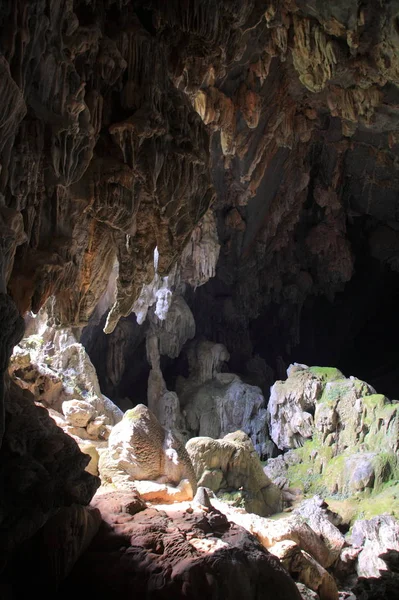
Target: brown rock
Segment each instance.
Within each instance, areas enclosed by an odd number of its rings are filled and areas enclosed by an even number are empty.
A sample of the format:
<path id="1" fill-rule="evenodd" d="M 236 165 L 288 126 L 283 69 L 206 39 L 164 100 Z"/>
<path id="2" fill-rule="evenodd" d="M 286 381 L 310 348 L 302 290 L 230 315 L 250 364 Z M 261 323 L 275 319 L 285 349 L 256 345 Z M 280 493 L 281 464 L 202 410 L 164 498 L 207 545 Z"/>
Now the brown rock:
<path id="1" fill-rule="evenodd" d="M 228 523 L 225 517 L 216 511 L 208 515 L 201 510 L 195 508 L 192 513 L 187 513 L 187 505 L 164 506 L 163 510 L 147 509 L 134 515 L 123 512 L 121 503 L 113 498 L 107 508 L 107 498 L 102 498 L 101 509 L 105 522 L 92 545 L 76 566 L 63 588 L 62 598 L 67 598 L 74 588 L 86 594 L 89 590 L 99 598 L 106 598 L 111 593 L 117 595 L 124 594 L 144 597 L 150 593 L 158 598 L 192 598 L 217 597 L 226 600 L 241 598 L 257 600 L 268 598 L 275 600 L 300 600 L 300 595 L 295 585 L 277 559 L 263 549 L 253 537 L 240 527 Z"/>

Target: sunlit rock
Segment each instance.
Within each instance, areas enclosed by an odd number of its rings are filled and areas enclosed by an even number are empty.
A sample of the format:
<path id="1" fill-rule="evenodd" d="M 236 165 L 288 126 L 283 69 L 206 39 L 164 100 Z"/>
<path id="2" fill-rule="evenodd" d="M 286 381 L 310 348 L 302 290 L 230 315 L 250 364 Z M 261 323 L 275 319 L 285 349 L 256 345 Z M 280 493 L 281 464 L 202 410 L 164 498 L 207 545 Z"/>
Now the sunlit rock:
<path id="1" fill-rule="evenodd" d="M 112 485 L 122 491 L 139 491 L 136 485 L 136 481 L 154 482 L 147 491 L 151 497 L 173 502 L 175 497 L 181 499 L 187 499 L 195 494 L 197 483 L 192 464 L 182 442 L 170 431 L 165 430 L 148 408 L 143 405 L 139 405 L 125 413 L 123 420 L 113 428 L 108 441 L 108 449 L 101 453 L 99 465 L 100 475 L 104 485 Z M 169 494 L 165 483 L 177 489 L 181 483 L 180 495 L 176 492 Z M 181 484 L 182 480 L 188 480 L 188 486 L 192 489 L 190 494 L 186 485 Z M 148 484 L 141 483 L 137 485 L 145 486 Z"/>
<path id="2" fill-rule="evenodd" d="M 279 512 L 282 508 L 281 493 L 277 487 L 273 485 L 264 473 L 260 461 L 248 436 L 239 430 L 219 440 L 206 437 L 191 438 L 186 444 L 186 448 L 193 464 L 199 486 L 207 487 L 233 500 L 235 493 L 237 501 L 248 511 L 263 516 Z"/>

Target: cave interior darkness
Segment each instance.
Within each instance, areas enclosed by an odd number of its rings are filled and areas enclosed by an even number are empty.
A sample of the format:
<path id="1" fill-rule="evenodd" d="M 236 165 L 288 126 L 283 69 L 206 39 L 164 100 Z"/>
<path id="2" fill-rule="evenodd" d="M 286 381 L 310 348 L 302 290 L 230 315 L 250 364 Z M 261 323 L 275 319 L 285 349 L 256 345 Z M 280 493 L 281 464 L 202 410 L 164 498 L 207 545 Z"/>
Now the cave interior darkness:
<path id="1" fill-rule="evenodd" d="M 247 382 L 260 386 L 267 400 L 270 385 L 277 379 L 285 379 L 287 367 L 294 362 L 310 365 L 337 367 L 346 377 L 354 376 L 371 384 L 377 391 L 392 399 L 399 398 L 399 309 L 399 272 L 371 255 L 367 233 L 378 226 L 378 222 L 370 216 L 356 216 L 348 225 L 348 235 L 355 258 L 353 278 L 330 298 L 325 295 L 307 297 L 300 311 L 297 343 L 292 343 L 290 312 L 281 314 L 280 305 L 273 302 L 248 324 L 251 354 L 260 356 L 271 369 L 267 382 L 254 379 L 244 366 L 249 357 L 243 348 L 228 347 L 231 357 L 224 370 L 237 373 Z M 110 380 L 108 367 L 103 358 L 109 355 L 109 342 L 115 334 L 107 335 L 103 331 L 106 315 L 83 330 L 81 340 L 96 368 L 102 390 L 120 404 L 126 397 L 134 404 L 147 402 L 147 388 L 150 366 L 146 357 L 145 336 L 148 324 L 138 325 L 134 314 L 121 320 L 116 331 L 125 330 L 125 339 L 129 338 L 124 353 L 125 369 L 116 384 Z M 208 328 L 213 316 L 203 309 L 203 299 L 210 294 L 217 300 L 211 309 L 216 310 L 220 285 L 217 277 L 195 291 L 190 290 L 187 298 L 196 318 L 198 335 L 218 343 L 226 343 L 225 331 L 219 336 L 217 328 L 211 335 Z M 174 390 L 177 376 L 189 377 L 187 358 L 184 347 L 177 359 L 161 356 L 161 367 L 168 389 Z M 292 312 L 297 314 L 297 307 L 293 305 Z"/>

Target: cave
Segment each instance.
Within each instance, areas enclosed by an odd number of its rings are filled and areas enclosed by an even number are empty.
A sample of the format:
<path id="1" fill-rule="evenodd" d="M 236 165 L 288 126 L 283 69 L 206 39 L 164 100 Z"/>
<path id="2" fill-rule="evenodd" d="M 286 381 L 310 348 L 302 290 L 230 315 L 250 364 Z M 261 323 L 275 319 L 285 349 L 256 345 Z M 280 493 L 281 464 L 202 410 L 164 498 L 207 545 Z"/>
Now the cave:
<path id="1" fill-rule="evenodd" d="M 393 600 L 398 594 L 399 512 L 399 0 L 336 0 L 3 0 L 0 4 L 0 309 L 0 597 L 9 600 L 33 594 L 66 600 L 79 593 L 99 597 L 254 599 Z"/>

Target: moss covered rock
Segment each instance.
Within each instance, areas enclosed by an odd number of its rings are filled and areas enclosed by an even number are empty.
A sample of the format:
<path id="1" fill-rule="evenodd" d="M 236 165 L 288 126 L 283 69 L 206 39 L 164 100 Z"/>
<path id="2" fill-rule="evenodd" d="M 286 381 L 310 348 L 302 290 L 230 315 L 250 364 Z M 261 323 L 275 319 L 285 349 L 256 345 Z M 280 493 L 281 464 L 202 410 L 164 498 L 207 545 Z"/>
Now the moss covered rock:
<path id="1" fill-rule="evenodd" d="M 379 394 L 365 382 L 353 377 L 345 378 L 337 369 L 298 365 L 293 369 L 288 369 L 288 379 L 284 382 L 277 382 L 272 391 L 273 405 L 268 409 L 276 423 L 280 418 L 280 432 L 274 441 L 278 440 L 282 449 L 291 448 L 289 452 L 267 462 L 265 470 L 273 481 L 284 482 L 286 487 L 300 488 L 305 494 L 320 494 L 326 497 L 347 500 L 361 496 L 373 506 L 372 499 L 382 494 L 386 485 L 396 482 L 399 476 L 399 403 Z M 306 421 L 308 427 L 305 436 L 301 433 L 297 425 Z M 386 510 L 389 495 L 385 493 L 383 503 Z M 354 514 L 358 513 L 355 505 Z M 287 424 L 290 415 L 291 422 Z"/>

